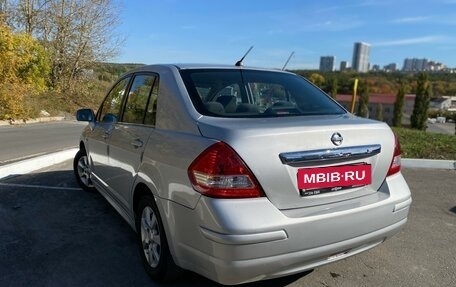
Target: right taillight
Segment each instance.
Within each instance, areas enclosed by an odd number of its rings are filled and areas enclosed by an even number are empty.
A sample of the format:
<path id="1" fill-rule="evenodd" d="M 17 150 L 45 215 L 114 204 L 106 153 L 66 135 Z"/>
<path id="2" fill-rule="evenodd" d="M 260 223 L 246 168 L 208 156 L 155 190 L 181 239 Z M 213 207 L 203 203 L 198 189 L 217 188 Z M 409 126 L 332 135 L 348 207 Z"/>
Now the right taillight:
<path id="1" fill-rule="evenodd" d="M 222 142 L 218 142 L 205 149 L 192 163 L 188 169 L 189 178 L 195 190 L 206 196 L 217 198 L 251 198 L 264 196 L 263 191 L 253 174 L 240 157 L 228 144 Z"/>
<path id="2" fill-rule="evenodd" d="M 399 140 L 397 136 L 395 134 L 395 142 L 393 158 L 389 169 L 387 175 L 388 176 L 398 173 L 401 169 L 401 149 Z"/>

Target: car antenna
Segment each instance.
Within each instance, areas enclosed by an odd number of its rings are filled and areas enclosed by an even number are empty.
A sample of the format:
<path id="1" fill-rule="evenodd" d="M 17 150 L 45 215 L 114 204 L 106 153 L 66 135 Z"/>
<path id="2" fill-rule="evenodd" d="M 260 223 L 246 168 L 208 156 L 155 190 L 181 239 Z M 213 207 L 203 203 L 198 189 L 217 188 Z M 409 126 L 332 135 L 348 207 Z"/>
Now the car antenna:
<path id="1" fill-rule="evenodd" d="M 243 61 L 244 59 L 249 53 L 253 48 L 253 47 L 252 45 L 240 60 L 236 62 L 235 66 L 240 67 L 244 66 L 243 65 Z"/>
<path id="2" fill-rule="evenodd" d="M 282 69 L 282 71 L 285 70 L 286 67 L 290 60 L 294 54 L 296 52 L 293 51 L 288 58 L 284 65 Z"/>

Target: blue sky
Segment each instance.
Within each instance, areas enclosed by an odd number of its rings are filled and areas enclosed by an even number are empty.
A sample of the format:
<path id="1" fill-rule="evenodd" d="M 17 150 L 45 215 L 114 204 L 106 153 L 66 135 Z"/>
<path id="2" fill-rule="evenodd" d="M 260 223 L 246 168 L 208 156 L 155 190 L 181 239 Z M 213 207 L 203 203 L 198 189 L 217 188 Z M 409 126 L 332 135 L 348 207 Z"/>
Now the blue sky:
<path id="1" fill-rule="evenodd" d="M 425 58 L 443 63 L 449 67 L 456 67 L 456 0 L 366 0 L 340 1 L 273 0 L 134 0 L 122 2 L 119 32 L 126 37 L 125 43 L 114 62 L 151 64 L 156 63 L 206 63 L 233 64 L 253 45 L 253 49 L 244 62 L 244 65 L 274 68 L 281 68 L 292 51 L 296 52 L 287 67 L 289 69 L 318 69 L 320 56 L 336 56 L 336 68 L 343 59 L 351 63 L 354 42 L 365 42 L 371 44 L 370 63 L 382 66 L 391 63 L 397 63 L 400 69 L 405 58 Z"/>

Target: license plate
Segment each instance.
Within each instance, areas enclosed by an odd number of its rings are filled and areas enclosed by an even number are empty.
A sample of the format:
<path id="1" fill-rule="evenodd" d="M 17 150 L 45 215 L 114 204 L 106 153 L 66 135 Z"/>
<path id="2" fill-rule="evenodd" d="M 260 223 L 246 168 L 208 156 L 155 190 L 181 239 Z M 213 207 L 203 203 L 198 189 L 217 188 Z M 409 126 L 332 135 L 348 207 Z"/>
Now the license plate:
<path id="1" fill-rule="evenodd" d="M 337 187 L 359 186 L 371 184 L 372 181 L 371 164 L 360 164 L 358 165 L 350 165 L 315 168 L 303 168 L 298 170 L 297 178 L 298 182 L 298 187 L 300 190 L 319 189 L 325 189 Z"/>

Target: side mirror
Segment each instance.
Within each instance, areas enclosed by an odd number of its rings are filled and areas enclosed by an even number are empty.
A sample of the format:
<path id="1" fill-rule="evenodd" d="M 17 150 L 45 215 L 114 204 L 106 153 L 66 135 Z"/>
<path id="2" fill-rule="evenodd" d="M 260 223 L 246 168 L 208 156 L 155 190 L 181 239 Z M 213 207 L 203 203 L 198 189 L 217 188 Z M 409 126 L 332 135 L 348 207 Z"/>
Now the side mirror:
<path id="1" fill-rule="evenodd" d="M 116 118 L 118 117 L 113 114 L 109 113 L 108 113 L 104 115 L 102 119 L 102 122 L 107 123 L 116 123 L 118 119 Z"/>
<path id="2" fill-rule="evenodd" d="M 77 121 L 82 121 L 91 122 L 95 121 L 95 115 L 92 109 L 81 109 L 77 111 L 76 116 Z"/>

